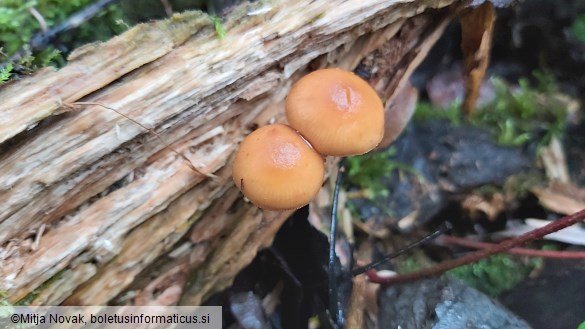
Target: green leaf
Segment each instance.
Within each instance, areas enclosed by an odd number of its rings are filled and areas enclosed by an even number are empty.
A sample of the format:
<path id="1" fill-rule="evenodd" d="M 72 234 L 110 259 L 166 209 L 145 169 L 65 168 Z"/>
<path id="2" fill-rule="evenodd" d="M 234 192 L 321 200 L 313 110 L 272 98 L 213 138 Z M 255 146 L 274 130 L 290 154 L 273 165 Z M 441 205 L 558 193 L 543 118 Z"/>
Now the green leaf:
<path id="1" fill-rule="evenodd" d="M 210 17 L 216 32 L 216 33 L 221 41 L 222 40 L 225 38 L 226 34 L 226 32 L 224 28 L 220 18 L 218 16 L 212 15 Z"/>
<path id="2" fill-rule="evenodd" d="M 4 68 L 0 69 L 0 83 L 9 80 L 13 67 L 11 63 L 8 63 Z"/>

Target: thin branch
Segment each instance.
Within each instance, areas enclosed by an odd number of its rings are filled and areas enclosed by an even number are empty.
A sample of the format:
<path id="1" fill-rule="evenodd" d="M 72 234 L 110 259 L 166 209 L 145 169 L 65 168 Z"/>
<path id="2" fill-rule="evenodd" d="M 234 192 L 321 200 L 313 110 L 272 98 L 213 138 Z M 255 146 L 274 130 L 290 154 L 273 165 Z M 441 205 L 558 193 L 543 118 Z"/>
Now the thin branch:
<path id="1" fill-rule="evenodd" d="M 356 276 L 366 272 L 382 264 L 387 262 L 392 259 L 397 257 L 425 243 L 438 237 L 452 227 L 448 222 L 445 222 L 434 232 L 394 253 L 386 255 L 380 259 L 369 264 L 365 266 L 361 267 L 355 269 L 351 271 L 352 276 Z"/>
<path id="2" fill-rule="evenodd" d="M 526 248 L 512 248 L 512 249 L 505 251 L 511 254 L 521 255 L 525 256 L 550 258 L 561 259 L 585 259 L 585 251 L 568 251 L 546 250 L 542 250 Z M 498 244 L 478 241 L 446 235 L 439 237 L 439 241 L 449 244 L 453 244 L 475 249 L 482 249 L 491 248 Z"/>
<path id="3" fill-rule="evenodd" d="M 160 0 L 160 1 L 164 8 L 165 12 L 168 17 L 172 16 L 173 12 L 172 6 L 169 1 L 170 0 Z"/>
<path id="4" fill-rule="evenodd" d="M 3 68 L 10 63 L 16 63 L 25 56 L 30 51 L 35 52 L 43 49 L 60 34 L 75 28 L 92 18 L 101 11 L 101 10 L 117 0 L 98 0 L 98 1 L 86 7 L 72 15 L 65 21 L 50 29 L 36 34 L 27 45 L 21 48 L 6 61 L 0 64 L 0 69 Z M 38 19 L 34 12 L 30 12 Z"/>
<path id="5" fill-rule="evenodd" d="M 171 147 L 155 130 L 146 126 L 130 117 L 114 108 L 105 105 L 98 102 L 77 102 L 70 104 L 63 104 L 69 107 L 72 107 L 76 105 L 90 105 L 99 106 L 114 112 L 132 122 L 147 131 L 154 135 L 164 146 L 169 148 L 173 152 L 185 161 L 190 169 L 197 173 L 210 178 L 215 178 L 218 177 L 210 173 L 205 173 L 195 167 L 193 164 L 185 155 Z"/>
<path id="6" fill-rule="evenodd" d="M 42 15 L 36 8 L 32 7 L 31 7 L 29 8 L 28 9 L 29 13 L 36 19 L 43 33 L 46 33 L 48 30 L 48 26 L 46 22 L 46 21 Z"/>
<path id="7" fill-rule="evenodd" d="M 543 227 L 531 231 L 511 239 L 506 240 L 491 247 L 468 254 L 460 258 L 442 262 L 432 267 L 419 271 L 391 277 L 379 277 L 375 271 L 371 270 L 366 273 L 371 282 L 383 284 L 388 284 L 413 281 L 439 275 L 447 271 L 460 266 L 476 262 L 492 255 L 506 251 L 519 246 L 527 242 L 539 239 L 546 235 L 560 230 L 585 220 L 585 208 L 583 210 L 561 218 Z"/>

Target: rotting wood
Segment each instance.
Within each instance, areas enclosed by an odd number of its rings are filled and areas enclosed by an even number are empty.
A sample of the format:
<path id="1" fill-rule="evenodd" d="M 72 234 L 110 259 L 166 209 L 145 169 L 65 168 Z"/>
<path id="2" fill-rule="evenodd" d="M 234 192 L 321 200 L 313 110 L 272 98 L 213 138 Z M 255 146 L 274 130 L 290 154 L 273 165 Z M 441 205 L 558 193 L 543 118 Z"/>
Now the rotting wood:
<path id="1" fill-rule="evenodd" d="M 230 160 L 239 140 L 254 126 L 282 118 L 282 102 L 292 82 L 304 72 L 308 64 L 323 66 L 335 65 L 351 69 L 368 53 L 397 35 L 409 17 L 419 14 L 429 7 L 442 8 L 456 1 L 325 1 L 296 1 L 261 3 L 238 7 L 226 23 L 227 37 L 219 41 L 204 16 L 186 13 L 163 22 L 141 25 L 108 42 L 84 47 L 75 53 L 66 67 L 56 72 L 46 69 L 29 78 L 11 83 L 0 90 L 0 166 L 0 288 L 13 303 L 27 296 L 34 304 L 105 304 L 134 282 L 137 275 L 158 258 L 176 249 L 175 244 L 188 234 L 207 236 L 205 241 L 189 242 L 187 250 L 174 264 L 188 267 L 190 283 L 183 300 L 195 304 L 229 284 L 237 272 L 253 258 L 257 250 L 268 245 L 287 213 L 264 213 L 237 198 L 234 214 L 212 212 L 221 196 L 232 192 Z M 101 103 L 114 108 L 155 131 L 175 150 L 182 152 L 199 171 L 217 175 L 212 179 L 196 173 L 154 135 L 116 113 L 97 106 L 83 106 L 68 112 L 63 105 L 70 105 L 77 101 Z M 434 40 L 424 42 L 428 36 L 421 36 L 417 55 L 399 64 L 407 68 L 400 71 L 394 85 L 407 78 L 417 60 L 424 55 Z M 209 234 L 201 224 L 209 214 L 226 216 L 224 226 Z M 44 233 L 35 252 L 27 244 L 43 224 Z M 271 10 L 260 16 L 245 15 L 254 6 L 269 6 Z M 428 23 L 439 30 L 446 22 Z"/>

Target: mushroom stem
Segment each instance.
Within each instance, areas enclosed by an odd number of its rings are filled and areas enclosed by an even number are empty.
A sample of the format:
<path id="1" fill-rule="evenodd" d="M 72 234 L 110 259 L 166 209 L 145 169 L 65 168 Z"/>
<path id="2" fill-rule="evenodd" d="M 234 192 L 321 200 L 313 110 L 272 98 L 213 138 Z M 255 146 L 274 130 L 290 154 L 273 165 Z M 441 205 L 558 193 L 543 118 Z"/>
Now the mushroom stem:
<path id="1" fill-rule="evenodd" d="M 337 282 L 338 274 L 341 270 L 340 265 L 335 252 L 335 245 L 337 230 L 337 212 L 340 188 L 342 183 L 345 170 L 345 158 L 341 158 L 339 165 L 338 172 L 335 184 L 332 205 L 330 236 L 329 259 L 329 271 L 328 275 L 329 283 L 329 297 L 331 317 L 336 325 L 343 328 L 344 317 L 343 314 L 343 308 L 338 297 L 338 284 Z"/>

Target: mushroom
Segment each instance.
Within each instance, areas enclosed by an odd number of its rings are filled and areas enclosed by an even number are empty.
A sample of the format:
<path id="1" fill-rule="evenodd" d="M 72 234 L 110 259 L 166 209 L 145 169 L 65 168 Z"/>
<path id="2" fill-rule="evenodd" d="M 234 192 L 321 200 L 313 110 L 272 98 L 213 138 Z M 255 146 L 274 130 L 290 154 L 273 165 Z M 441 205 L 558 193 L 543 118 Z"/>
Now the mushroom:
<path id="1" fill-rule="evenodd" d="M 324 155 L 340 156 L 357 155 L 367 153 L 379 144 L 384 134 L 384 107 L 375 90 L 366 82 L 351 72 L 338 69 L 323 69 L 312 72 L 300 79 L 292 88 L 286 101 L 286 114 L 289 124 L 311 143 L 318 152 Z"/>
<path id="2" fill-rule="evenodd" d="M 268 210 L 280 210 L 297 209 L 309 203 L 315 196 L 321 187 L 324 177 L 324 160 L 298 132 L 286 125 L 280 124 L 275 124 L 262 127 L 254 131 L 243 140 L 237 152 L 233 168 L 233 179 L 236 185 L 250 201 L 260 208 Z"/>

